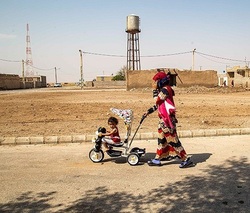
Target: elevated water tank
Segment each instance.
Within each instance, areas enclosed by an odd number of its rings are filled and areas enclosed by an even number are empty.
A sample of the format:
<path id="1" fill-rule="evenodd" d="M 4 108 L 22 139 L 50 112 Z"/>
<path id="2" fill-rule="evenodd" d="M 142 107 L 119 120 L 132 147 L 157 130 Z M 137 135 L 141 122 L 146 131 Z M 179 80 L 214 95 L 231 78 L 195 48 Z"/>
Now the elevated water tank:
<path id="1" fill-rule="evenodd" d="M 126 32 L 129 33 L 139 33 L 140 31 L 139 27 L 140 21 L 139 16 L 137 16 L 132 14 L 127 16 L 127 21 Z"/>

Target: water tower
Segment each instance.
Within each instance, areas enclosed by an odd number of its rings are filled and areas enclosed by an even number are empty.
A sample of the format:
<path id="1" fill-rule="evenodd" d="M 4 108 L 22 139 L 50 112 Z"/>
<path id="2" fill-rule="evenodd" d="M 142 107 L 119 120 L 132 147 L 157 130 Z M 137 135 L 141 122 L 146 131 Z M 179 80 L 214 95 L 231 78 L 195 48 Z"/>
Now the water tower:
<path id="1" fill-rule="evenodd" d="M 130 70 L 141 70 L 140 59 L 139 37 L 140 30 L 139 27 L 140 19 L 139 21 L 139 16 L 133 15 L 128 15 L 127 18 L 127 24 L 126 28 L 127 36 L 127 69 Z"/>

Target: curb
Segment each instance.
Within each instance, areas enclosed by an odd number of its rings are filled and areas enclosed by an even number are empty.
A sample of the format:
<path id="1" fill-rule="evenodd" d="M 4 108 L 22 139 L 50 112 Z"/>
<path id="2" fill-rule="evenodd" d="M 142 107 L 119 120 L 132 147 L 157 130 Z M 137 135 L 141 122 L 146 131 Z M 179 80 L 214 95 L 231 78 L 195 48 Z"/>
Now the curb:
<path id="1" fill-rule="evenodd" d="M 34 137 L 36 136 L 26 137 L 6 137 L 0 136 L 0 145 L 25 145 L 48 144 L 55 144 L 74 143 L 91 142 L 95 135 L 92 135 L 86 134 L 84 135 L 72 135 L 50 136 L 40 136 Z M 178 131 L 179 137 L 182 138 L 203 137 L 220 136 L 243 135 L 250 135 L 250 128 L 235 128 L 231 129 L 210 129 L 202 130 L 204 129 L 190 130 L 186 130 Z M 157 132 L 148 132 L 144 133 L 137 133 L 134 139 L 137 140 L 148 140 L 157 138 L 158 135 Z"/>

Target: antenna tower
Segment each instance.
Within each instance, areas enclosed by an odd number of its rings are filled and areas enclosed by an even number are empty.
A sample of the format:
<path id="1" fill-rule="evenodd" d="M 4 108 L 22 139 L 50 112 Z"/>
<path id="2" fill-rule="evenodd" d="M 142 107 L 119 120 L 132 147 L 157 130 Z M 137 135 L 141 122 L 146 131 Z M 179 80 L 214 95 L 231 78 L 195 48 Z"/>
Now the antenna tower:
<path id="1" fill-rule="evenodd" d="M 29 24 L 27 24 L 27 29 L 26 27 L 27 32 L 26 37 L 26 76 L 30 76 L 34 75 L 33 68 L 32 69 L 33 63 L 32 58 L 31 47 L 30 43 L 29 28 Z"/>

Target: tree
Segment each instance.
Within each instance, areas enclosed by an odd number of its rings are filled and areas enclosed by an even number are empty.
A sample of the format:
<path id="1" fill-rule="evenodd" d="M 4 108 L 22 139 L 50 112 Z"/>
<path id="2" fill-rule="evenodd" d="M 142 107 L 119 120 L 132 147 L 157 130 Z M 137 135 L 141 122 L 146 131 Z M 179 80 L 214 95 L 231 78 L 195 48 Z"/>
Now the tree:
<path id="1" fill-rule="evenodd" d="M 125 76 L 127 68 L 126 66 L 123 66 L 112 79 L 114 81 L 125 81 L 126 80 L 126 76 Z"/>

